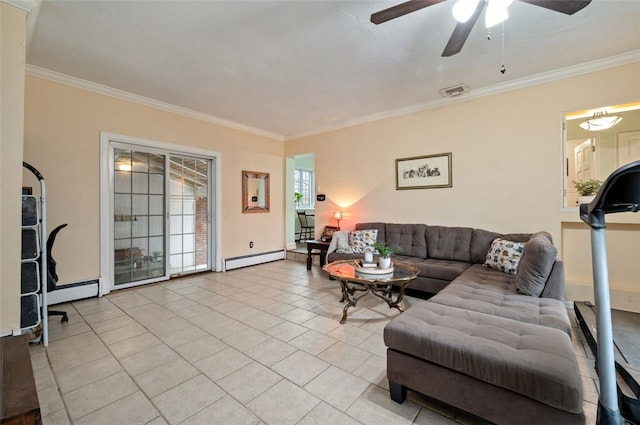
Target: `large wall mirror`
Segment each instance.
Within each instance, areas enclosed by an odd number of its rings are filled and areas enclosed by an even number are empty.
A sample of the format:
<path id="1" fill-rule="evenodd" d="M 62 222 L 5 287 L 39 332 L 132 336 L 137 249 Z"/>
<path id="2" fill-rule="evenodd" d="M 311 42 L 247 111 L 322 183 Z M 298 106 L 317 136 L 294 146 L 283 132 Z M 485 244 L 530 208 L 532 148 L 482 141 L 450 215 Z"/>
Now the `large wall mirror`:
<path id="1" fill-rule="evenodd" d="M 270 204 L 269 173 L 256 172 L 250 171 L 242 171 L 242 209 L 243 213 L 264 213 L 270 211 Z"/>
<path id="2" fill-rule="evenodd" d="M 570 208 L 577 207 L 578 194 L 574 186 L 574 181 L 583 181 L 592 179 L 603 180 L 616 169 L 623 165 L 640 159 L 640 101 L 626 104 L 611 106 L 605 106 L 588 110 L 572 112 L 564 115 L 566 125 L 564 149 L 565 154 L 564 193 L 564 207 Z M 616 123 L 612 127 L 606 128 L 610 123 Z M 600 117 L 600 121 L 592 121 Z"/>

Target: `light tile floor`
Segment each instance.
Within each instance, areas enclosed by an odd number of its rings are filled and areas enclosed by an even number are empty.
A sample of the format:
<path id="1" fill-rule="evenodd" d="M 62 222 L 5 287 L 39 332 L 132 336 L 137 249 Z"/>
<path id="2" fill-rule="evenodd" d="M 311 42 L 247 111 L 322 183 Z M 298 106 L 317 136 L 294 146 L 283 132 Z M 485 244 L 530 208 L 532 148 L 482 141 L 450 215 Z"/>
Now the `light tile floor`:
<path id="1" fill-rule="evenodd" d="M 401 405 L 390 400 L 386 375 L 385 349 L 382 334 L 385 324 L 400 312 L 390 309 L 376 297 L 364 298 L 351 310 L 346 324 L 339 325 L 342 309 L 338 282 L 330 281 L 317 265 L 307 272 L 304 262 L 286 260 L 222 273 L 208 273 L 111 293 L 107 296 L 78 301 L 55 307 L 69 312 L 69 322 L 61 325 L 55 317 L 50 320 L 50 342 L 47 349 L 37 344 L 30 349 L 44 425 L 160 424 L 278 424 L 479 424 L 478 420 L 429 402 L 417 394 L 409 391 L 409 399 Z M 584 406 L 588 423 L 594 423 L 598 395 L 594 361 L 579 330 L 574 327 L 574 344 L 584 382 Z M 405 306 L 409 308 L 416 298 L 405 297 Z"/>

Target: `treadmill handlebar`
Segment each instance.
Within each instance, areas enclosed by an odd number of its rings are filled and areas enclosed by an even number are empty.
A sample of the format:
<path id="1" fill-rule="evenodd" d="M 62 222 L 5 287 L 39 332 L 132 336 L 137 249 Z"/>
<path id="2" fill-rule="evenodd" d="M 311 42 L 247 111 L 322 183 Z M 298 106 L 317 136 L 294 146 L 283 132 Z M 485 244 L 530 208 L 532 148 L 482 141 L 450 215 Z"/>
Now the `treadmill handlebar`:
<path id="1" fill-rule="evenodd" d="M 579 206 L 580 218 L 593 229 L 602 229 L 606 227 L 604 217 L 606 214 L 622 212 L 636 212 L 640 211 L 640 161 L 635 161 L 619 168 L 607 177 L 597 194 L 594 200 L 588 204 L 582 204 Z"/>
<path id="2" fill-rule="evenodd" d="M 39 181 L 43 181 L 45 179 L 44 178 L 40 172 L 34 167 L 28 163 L 23 161 L 23 166 L 28 169 L 36 176 Z"/>

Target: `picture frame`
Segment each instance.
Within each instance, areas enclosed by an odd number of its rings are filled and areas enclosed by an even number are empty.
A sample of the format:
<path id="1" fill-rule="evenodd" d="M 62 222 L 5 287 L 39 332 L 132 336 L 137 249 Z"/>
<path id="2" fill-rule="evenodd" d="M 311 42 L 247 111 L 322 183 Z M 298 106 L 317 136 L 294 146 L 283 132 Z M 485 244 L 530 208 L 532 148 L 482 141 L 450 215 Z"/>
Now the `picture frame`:
<path id="1" fill-rule="evenodd" d="M 334 232 L 340 230 L 340 228 L 336 226 L 325 226 L 325 227 L 321 236 L 321 240 L 325 242 L 329 242 L 332 238 Z"/>
<path id="2" fill-rule="evenodd" d="M 447 153 L 401 158 L 395 160 L 396 168 L 396 190 L 415 189 L 446 188 L 452 187 L 452 152 Z"/>

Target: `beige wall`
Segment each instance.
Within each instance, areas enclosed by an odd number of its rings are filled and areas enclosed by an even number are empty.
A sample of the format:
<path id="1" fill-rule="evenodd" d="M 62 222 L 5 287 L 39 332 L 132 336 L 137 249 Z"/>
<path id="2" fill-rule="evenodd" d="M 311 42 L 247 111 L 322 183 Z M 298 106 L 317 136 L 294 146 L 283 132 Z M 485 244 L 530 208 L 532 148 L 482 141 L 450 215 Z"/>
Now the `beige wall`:
<path id="1" fill-rule="evenodd" d="M 332 224 L 330 216 L 335 209 L 342 209 L 349 214 L 340 224 L 347 230 L 362 221 L 418 222 L 432 224 L 479 227 L 500 232 L 531 232 L 543 229 L 551 232 L 567 264 L 567 295 L 570 300 L 592 298 L 589 244 L 587 227 L 579 224 L 577 210 L 562 210 L 563 155 L 562 118 L 564 112 L 640 99 L 640 63 L 629 65 L 499 94 L 294 140 L 286 142 L 286 156 L 291 157 L 302 153 L 315 152 L 317 183 L 327 195 L 328 201 L 316 205 L 316 227 Z M 640 311 L 640 283 L 639 258 L 640 216 L 634 222 L 615 234 L 615 244 L 611 243 L 609 255 L 616 258 L 612 282 L 615 307 Z M 395 190 L 395 158 L 452 152 L 453 187 L 443 189 Z"/>
<path id="2" fill-rule="evenodd" d="M 26 81 L 24 149 L 25 160 L 39 169 L 46 179 L 49 230 L 62 223 L 70 224 L 57 239 L 54 252 L 61 284 L 99 278 L 100 249 L 99 242 L 99 160 L 100 132 L 104 131 L 214 151 L 221 153 L 221 167 L 222 247 L 220 255 L 224 258 L 285 248 L 282 187 L 284 170 L 283 142 L 274 140 L 134 103 L 129 102 L 28 75 Z M 241 173 L 243 169 L 271 173 L 271 212 L 267 214 L 242 214 L 241 193 Z M 254 241 L 254 248 L 249 250 L 249 241 Z M 34 184 L 26 175 L 24 181 Z"/>
<path id="3" fill-rule="evenodd" d="M 348 213 L 340 226 L 351 229 L 357 222 L 372 220 L 470 226 L 503 232 L 549 230 L 567 263 L 568 299 L 586 299 L 591 296 L 587 228 L 578 221 L 576 211 L 562 209 L 562 113 L 640 99 L 640 64 L 636 63 L 572 78 L 307 137 L 284 143 L 33 77 L 26 78 L 24 158 L 40 169 L 47 179 L 50 228 L 63 221 L 71 224 L 55 247 L 62 283 L 91 279 L 99 276 L 99 131 L 106 131 L 222 152 L 222 258 L 284 248 L 284 158 L 311 152 L 315 154 L 317 181 L 329 198 L 316 206 L 316 227 L 334 223 L 329 215 L 338 208 Z M 639 220 L 625 218 L 629 223 L 611 231 L 609 256 L 616 258 L 612 281 L 614 307 L 640 311 L 638 276 Z M 395 190 L 395 158 L 445 152 L 453 153 L 453 189 Z M 241 214 L 240 170 L 271 172 L 271 214 Z M 249 241 L 255 241 L 253 250 L 248 248 Z"/>
<path id="4" fill-rule="evenodd" d="M 4 335 L 20 327 L 20 303 L 19 299 L 20 287 L 21 201 L 22 172 L 24 81 L 26 12 L 4 3 L 0 3 L 0 214 L 0 287 L 0 335 Z"/>

